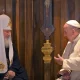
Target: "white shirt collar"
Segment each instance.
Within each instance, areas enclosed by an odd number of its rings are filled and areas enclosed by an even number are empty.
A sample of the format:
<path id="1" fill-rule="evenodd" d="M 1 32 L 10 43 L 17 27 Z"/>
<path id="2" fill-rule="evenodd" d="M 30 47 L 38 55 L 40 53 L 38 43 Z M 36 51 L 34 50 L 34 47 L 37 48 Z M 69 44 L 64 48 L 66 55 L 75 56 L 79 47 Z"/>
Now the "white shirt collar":
<path id="1" fill-rule="evenodd" d="M 78 41 L 80 38 L 80 34 L 72 41 L 74 42 Z"/>

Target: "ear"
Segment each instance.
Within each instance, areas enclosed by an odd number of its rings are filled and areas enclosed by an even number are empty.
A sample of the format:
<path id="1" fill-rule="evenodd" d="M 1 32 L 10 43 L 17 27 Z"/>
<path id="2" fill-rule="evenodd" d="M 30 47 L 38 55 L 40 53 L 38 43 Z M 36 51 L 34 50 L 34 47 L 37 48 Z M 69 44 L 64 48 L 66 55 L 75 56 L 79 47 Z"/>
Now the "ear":
<path id="1" fill-rule="evenodd" d="M 77 31 L 73 28 L 72 30 L 73 34 Z"/>

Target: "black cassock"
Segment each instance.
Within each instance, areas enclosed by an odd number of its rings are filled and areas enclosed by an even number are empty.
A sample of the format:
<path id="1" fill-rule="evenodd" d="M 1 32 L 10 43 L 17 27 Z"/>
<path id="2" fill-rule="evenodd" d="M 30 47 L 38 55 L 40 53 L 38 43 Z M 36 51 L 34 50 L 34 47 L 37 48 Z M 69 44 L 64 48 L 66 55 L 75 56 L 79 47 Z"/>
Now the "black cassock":
<path id="1" fill-rule="evenodd" d="M 8 66 L 8 70 L 11 70 L 15 72 L 16 74 L 16 76 L 11 80 L 28 80 L 27 72 L 25 70 L 21 65 L 19 60 L 17 52 L 15 48 L 13 46 L 14 53 L 13 58 L 13 62 L 11 66 L 10 67 Z M 9 48 L 5 48 L 7 60 L 8 60 L 8 64 L 9 66 L 10 61 L 9 60 Z M 0 80 L 4 80 L 2 78 L 4 77 L 6 73 L 4 74 L 0 74 Z"/>

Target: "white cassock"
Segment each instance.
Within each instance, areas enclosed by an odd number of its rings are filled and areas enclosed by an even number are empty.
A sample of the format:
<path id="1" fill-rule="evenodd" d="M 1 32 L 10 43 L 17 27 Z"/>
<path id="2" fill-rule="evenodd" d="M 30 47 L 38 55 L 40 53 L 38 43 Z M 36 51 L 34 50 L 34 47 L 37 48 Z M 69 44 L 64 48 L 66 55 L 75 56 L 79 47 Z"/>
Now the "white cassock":
<path id="1" fill-rule="evenodd" d="M 80 34 L 79 34 L 76 39 L 72 42 L 68 42 L 66 47 L 62 56 L 64 58 L 62 68 L 62 70 L 71 70 L 71 80 L 80 80 Z M 56 79 L 59 80 L 63 80 L 61 79 Z"/>

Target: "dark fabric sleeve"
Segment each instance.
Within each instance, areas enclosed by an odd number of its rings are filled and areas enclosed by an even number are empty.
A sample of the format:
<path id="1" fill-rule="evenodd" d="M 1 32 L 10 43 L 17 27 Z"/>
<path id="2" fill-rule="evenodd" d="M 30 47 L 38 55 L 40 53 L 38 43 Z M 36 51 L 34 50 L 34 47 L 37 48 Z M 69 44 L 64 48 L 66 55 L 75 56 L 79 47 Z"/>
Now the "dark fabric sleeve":
<path id="1" fill-rule="evenodd" d="M 13 57 L 13 62 L 11 66 L 10 65 L 9 70 L 12 70 L 17 73 L 17 72 L 21 67 L 20 62 L 18 56 L 17 50 L 13 47 L 13 52 L 14 50 Z"/>
<path id="2" fill-rule="evenodd" d="M 24 80 L 28 80 L 27 72 L 25 70 L 21 65 L 19 60 L 17 50 L 13 47 L 14 52 L 13 61 L 12 65 L 9 67 L 9 70 L 11 70 L 15 72 L 16 74 L 15 78 L 18 77 L 16 78 L 20 78 Z"/>

